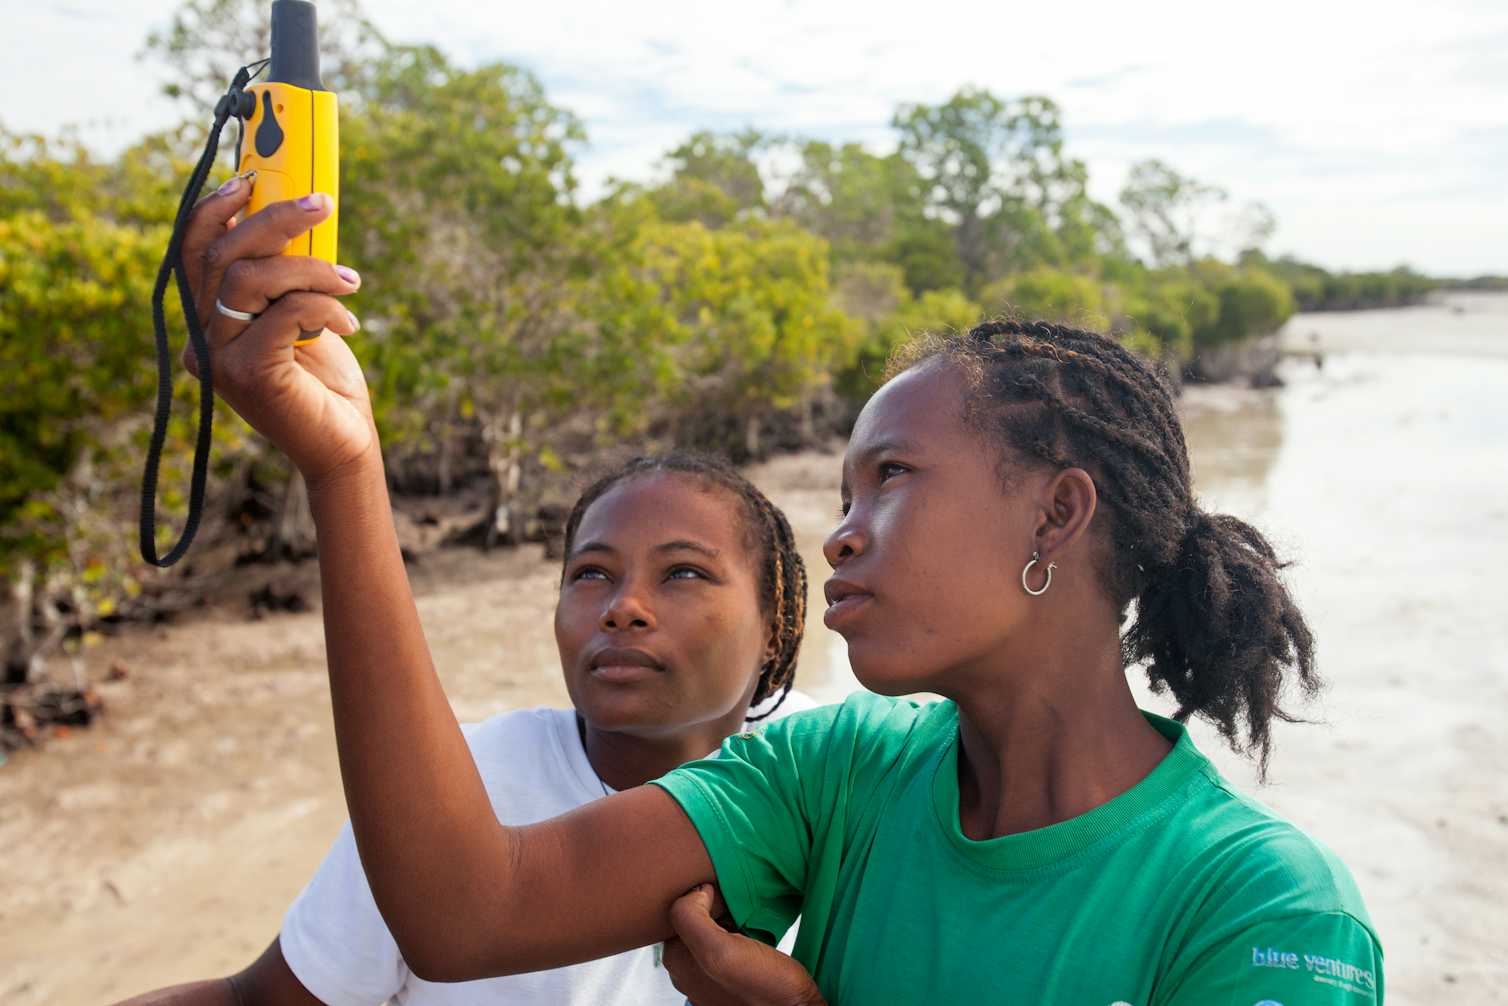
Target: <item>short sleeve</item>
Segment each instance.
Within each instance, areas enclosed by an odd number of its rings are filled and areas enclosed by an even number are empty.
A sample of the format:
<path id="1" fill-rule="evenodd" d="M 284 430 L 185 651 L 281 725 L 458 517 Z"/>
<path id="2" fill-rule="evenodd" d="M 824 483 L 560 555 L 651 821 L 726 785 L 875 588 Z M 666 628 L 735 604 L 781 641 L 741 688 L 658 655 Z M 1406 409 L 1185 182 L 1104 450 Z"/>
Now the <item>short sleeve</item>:
<path id="1" fill-rule="evenodd" d="M 282 952 L 292 972 L 310 993 L 329 1006 L 378 1006 L 400 991 L 407 979 L 408 970 L 371 894 L 348 822 L 313 878 L 286 912 L 279 938 Z"/>
<path id="2" fill-rule="evenodd" d="M 812 836 L 801 765 L 815 763 L 837 706 L 795 714 L 755 730 L 728 737 L 716 756 L 684 765 L 654 782 L 670 794 L 688 816 L 707 849 L 732 918 L 742 928 L 773 940 L 788 929 L 800 909 Z"/>
<path id="3" fill-rule="evenodd" d="M 1166 1006 L 1379 1006 L 1383 1001 L 1382 951 L 1372 931 L 1347 912 L 1310 913 L 1256 924 L 1201 954 L 1166 997 L 1156 1000 Z"/>

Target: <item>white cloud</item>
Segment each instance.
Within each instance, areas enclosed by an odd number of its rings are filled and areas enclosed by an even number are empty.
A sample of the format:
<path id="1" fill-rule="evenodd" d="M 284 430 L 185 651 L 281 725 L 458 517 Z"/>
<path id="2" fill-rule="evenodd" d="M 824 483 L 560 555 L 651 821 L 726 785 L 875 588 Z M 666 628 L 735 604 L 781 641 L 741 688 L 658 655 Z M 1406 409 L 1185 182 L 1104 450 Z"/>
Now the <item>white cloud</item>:
<path id="1" fill-rule="evenodd" d="M 453 0 L 368 0 L 373 19 L 395 40 L 434 42 L 463 63 L 501 58 L 527 65 L 544 80 L 552 98 L 583 117 L 593 142 L 580 170 L 590 192 L 608 175 L 646 178 L 663 152 L 693 129 L 751 126 L 889 145 L 888 119 L 899 101 L 941 101 L 963 84 L 976 84 L 1002 94 L 1045 93 L 1062 104 L 1072 152 L 1088 160 L 1096 193 L 1112 197 L 1127 165 L 1140 156 L 1158 156 L 1245 199 L 1269 202 L 1280 222 L 1276 246 L 1337 266 L 1387 266 L 1406 260 L 1435 271 L 1508 271 L 1508 205 L 1493 174 L 1508 146 L 1489 132 L 1503 123 L 1502 43 L 1508 39 L 1508 6 L 1494 0 L 1412 3 L 1279 0 L 1247 8 L 1180 0 L 1141 4 L 984 5 L 947 0 L 924 4 L 756 2 L 733 5 L 675 0 L 645 6 L 582 0 L 552 5 L 474 6 Z M 29 99 L 9 102 L 0 117 L 8 127 L 50 131 L 63 122 L 92 121 L 84 135 L 103 149 L 117 149 L 141 131 L 171 122 L 176 112 L 156 96 L 159 71 L 132 59 L 148 29 L 165 21 L 161 5 L 141 0 L 76 0 L 50 8 L 16 6 L 0 66 L 0 89 Z"/>

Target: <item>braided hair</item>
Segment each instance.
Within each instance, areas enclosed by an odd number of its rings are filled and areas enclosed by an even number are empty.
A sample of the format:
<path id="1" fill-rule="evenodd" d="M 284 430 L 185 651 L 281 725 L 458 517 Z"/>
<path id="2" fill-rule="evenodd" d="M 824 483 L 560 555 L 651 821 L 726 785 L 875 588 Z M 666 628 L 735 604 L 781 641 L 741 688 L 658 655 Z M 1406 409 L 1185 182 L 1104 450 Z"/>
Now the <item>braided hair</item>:
<path id="1" fill-rule="evenodd" d="M 797 658 L 805 627 L 808 577 L 791 528 L 783 512 L 727 462 L 712 456 L 690 451 L 675 451 L 656 455 L 634 457 L 597 479 L 579 496 L 565 523 L 564 552 L 568 561 L 580 523 L 590 505 L 620 483 L 649 474 L 676 472 L 730 492 L 741 504 L 747 548 L 756 555 L 761 611 L 770 618 L 775 635 L 775 654 L 763 664 L 750 706 L 756 706 L 778 693 L 778 699 L 771 708 L 758 716 L 747 717 L 748 721 L 763 720 L 778 710 L 793 686 Z"/>
<path id="2" fill-rule="evenodd" d="M 1322 683 L 1313 666 L 1314 646 L 1311 631 L 1278 574 L 1285 566 L 1262 533 L 1234 516 L 1204 512 L 1193 497 L 1186 443 L 1165 377 L 1116 342 L 1098 334 L 1043 322 L 991 321 L 962 334 L 924 336 L 899 350 L 888 366 L 887 378 L 935 359 L 959 368 L 969 388 L 964 420 L 1003 445 L 1006 459 L 1025 459 L 1058 469 L 1079 467 L 1091 474 L 1102 506 L 1092 520 L 1103 529 L 1097 571 L 1123 622 L 1133 601 L 1136 619 L 1121 636 L 1125 664 L 1144 662 L 1153 692 L 1172 692 L 1180 722 L 1195 714 L 1214 724 L 1234 750 L 1257 757 L 1264 777 L 1271 748 L 1270 720 L 1296 721 L 1278 705 L 1287 676 L 1293 675 L 1306 698 L 1316 695 Z"/>

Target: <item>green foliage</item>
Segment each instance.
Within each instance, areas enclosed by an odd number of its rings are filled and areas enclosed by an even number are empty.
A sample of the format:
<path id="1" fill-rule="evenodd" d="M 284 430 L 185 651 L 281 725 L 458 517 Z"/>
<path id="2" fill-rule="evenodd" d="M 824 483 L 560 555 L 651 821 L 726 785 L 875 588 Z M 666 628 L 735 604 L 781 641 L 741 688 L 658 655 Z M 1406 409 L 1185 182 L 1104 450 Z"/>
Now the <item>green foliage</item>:
<path id="1" fill-rule="evenodd" d="M 1508 276 L 1485 274 L 1477 276 L 1464 278 L 1452 278 L 1436 281 L 1425 281 L 1433 282 L 1436 288 L 1452 290 L 1487 291 L 1499 292 L 1508 290 Z"/>
<path id="2" fill-rule="evenodd" d="M 800 164 L 775 203 L 774 211 L 829 241 L 835 262 L 890 261 L 901 267 L 907 285 L 914 294 L 963 284 L 963 269 L 951 229 L 945 222 L 928 215 L 927 185 L 913 164 L 897 154 L 878 156 L 853 143 L 840 146 L 810 140 L 799 147 Z"/>
<path id="3" fill-rule="evenodd" d="M 1346 310 L 1395 307 L 1418 303 L 1441 284 L 1402 265 L 1388 272 L 1346 273 L 1331 273 L 1321 268 L 1287 256 L 1271 260 L 1258 251 L 1247 251 L 1240 258 L 1241 265 L 1262 269 L 1279 278 L 1291 288 L 1298 308 L 1305 311 Z"/>
<path id="4" fill-rule="evenodd" d="M 1153 160 L 1132 169 L 1117 213 L 1089 197 L 1087 167 L 1067 151 L 1060 107 L 1043 96 L 1008 98 L 966 88 L 939 105 L 904 104 L 895 111 L 896 152 L 880 155 L 859 144 L 699 131 L 665 154 L 663 180 L 648 186 L 619 184 L 589 206 L 578 202 L 574 160 L 586 136 L 528 72 L 502 63 L 462 68 L 433 47 L 387 45 L 352 0 L 321 4 L 325 81 L 342 96 L 341 259 L 364 275 L 351 305 L 364 324 L 352 342 L 370 381 L 391 473 L 426 471 L 459 440 L 492 481 L 499 506 L 535 500 L 604 445 L 651 436 L 758 454 L 776 424 L 814 435 L 813 414 L 850 412 L 873 391 L 894 348 L 918 332 L 969 328 L 988 312 L 1050 318 L 1108 330 L 1145 356 L 1188 362 L 1196 351 L 1274 330 L 1295 310 L 1411 304 L 1436 285 L 1410 270 L 1342 275 L 1259 251 L 1272 230 L 1272 215 L 1255 203 L 1232 212 L 1224 192 Z M 188 121 L 106 163 L 69 137 L 0 136 L 0 567 L 25 559 L 65 573 L 94 611 L 141 587 L 132 577 L 137 495 L 155 388 L 149 294 L 179 196 L 215 100 L 236 68 L 265 54 L 265 0 L 188 0 L 145 49 L 167 69 L 166 92 L 182 99 Z M 179 373 L 159 495 L 164 551 L 182 525 L 197 414 L 198 382 Z M 276 479 L 263 445 L 226 411 L 217 423 L 211 494 L 250 472 Z M 169 324 L 175 371 L 184 336 L 171 302 Z M 1234 265 L 1203 255 L 1213 245 L 1246 249 Z"/>
<path id="5" fill-rule="evenodd" d="M 980 305 L 958 289 L 929 290 L 913 300 L 903 288 L 891 286 L 890 293 L 898 296 L 895 309 L 869 323 L 851 365 L 838 375 L 836 384 L 842 396 L 853 403 L 861 403 L 878 388 L 890 356 L 911 338 L 924 333 L 950 331 L 965 331 L 977 324 L 983 315 Z"/>
<path id="6" fill-rule="evenodd" d="M 902 268 L 908 288 L 917 296 L 929 291 L 963 287 L 965 281 L 965 266 L 958 254 L 955 240 L 947 227 L 938 220 L 926 219 L 896 237 L 892 259 Z"/>
<path id="7" fill-rule="evenodd" d="M 463 407 L 485 424 L 511 423 L 513 414 L 544 410 L 536 422 L 547 425 L 566 344 L 561 337 L 570 317 L 566 290 L 577 215 L 568 198 L 574 184 L 570 151 L 583 135 L 575 118 L 547 103 L 537 79 L 503 63 L 463 71 L 431 47 L 394 48 L 372 71 L 369 106 L 342 122 L 341 259 L 363 272 L 363 289 L 351 304 L 365 320 L 359 353 L 373 383 L 375 409 L 388 442 L 400 454 L 433 451 L 434 413 Z M 517 451 L 535 446 L 514 439 L 496 449 Z"/>
<path id="8" fill-rule="evenodd" d="M 1222 189 L 1182 175 L 1161 160 L 1151 159 L 1134 164 L 1120 195 L 1120 203 L 1128 210 L 1130 231 L 1147 244 L 1153 264 L 1161 266 L 1185 265 L 1193 261 L 1202 216 L 1228 199 L 1228 194 Z"/>
<path id="9" fill-rule="evenodd" d="M 741 213 L 762 211 L 765 205 L 764 183 L 755 161 L 756 154 L 769 143 L 768 139 L 756 131 L 749 130 L 727 136 L 700 130 L 668 153 L 664 160 L 671 173 L 670 180 L 652 191 L 651 196 L 659 213 L 664 219 L 675 222 L 697 221 L 714 228 L 730 225 Z"/>
<path id="10" fill-rule="evenodd" d="M 48 578 L 54 569 L 70 570 L 75 598 L 94 610 L 140 588 L 132 575 L 142 462 L 150 430 L 156 386 L 150 295 L 178 197 L 168 174 L 155 178 L 142 167 L 163 154 L 161 138 L 143 143 L 119 169 L 93 160 L 74 144 L 53 145 L 36 139 L 1 135 L 0 196 L 6 206 L 0 217 L 0 572 L 10 572 L 23 560 L 39 564 Z M 160 548 L 167 550 L 183 523 L 198 410 L 198 382 L 180 372 L 159 476 Z M 216 450 L 232 455 L 246 445 L 247 427 L 222 415 L 214 430 Z M 184 344 L 182 318 L 170 294 L 167 320 L 174 357 Z M 212 486 L 224 466 L 212 469 Z"/>
<path id="11" fill-rule="evenodd" d="M 1292 292 L 1281 280 L 1266 271 L 1254 268 L 1236 269 L 1212 260 L 1198 262 L 1195 271 L 1218 302 L 1218 310 L 1213 322 L 1193 327 L 1194 350 L 1234 343 L 1251 336 L 1275 332 L 1295 311 Z"/>
<path id="12" fill-rule="evenodd" d="M 106 222 L 52 221 L 42 212 L 28 209 L 0 220 L 0 460 L 0 525 L 6 546 L 40 545 L 56 514 L 40 500 L 57 486 L 91 446 L 91 428 L 122 418 L 149 398 L 151 371 L 144 358 L 151 321 L 145 309 L 165 233 L 139 232 Z M 21 516 L 29 500 L 34 505 Z"/>
<path id="13" fill-rule="evenodd" d="M 682 414 L 718 409 L 741 420 L 760 413 L 792 408 L 827 383 L 829 374 L 848 363 L 863 327 L 834 305 L 828 283 L 828 249 L 825 242 L 785 221 L 752 221 L 737 229 L 711 230 L 697 222 L 653 224 L 646 228 L 642 253 L 648 289 L 658 289 L 670 324 L 659 336 L 666 344 L 672 361 L 666 406 Z"/>
<path id="14" fill-rule="evenodd" d="M 848 314 L 870 325 L 894 314 L 903 306 L 911 302 L 912 296 L 906 284 L 903 270 L 895 264 L 878 261 L 861 261 L 842 264 L 836 268 L 833 282 L 834 296 L 839 307 Z"/>
<path id="15" fill-rule="evenodd" d="M 1183 270 L 1162 270 L 1144 274 L 1139 280 L 1125 285 L 1121 308 L 1122 320 L 1117 327 L 1126 333 L 1126 341 L 1145 355 L 1156 358 L 1170 357 L 1180 362 L 1190 361 L 1194 352 L 1194 332 L 1210 330 L 1215 325 L 1221 305 L 1217 296 Z"/>
<path id="16" fill-rule="evenodd" d="M 1118 234 L 1105 226 L 1114 214 L 1088 197 L 1086 165 L 1065 153 L 1060 110 L 1051 99 L 1036 95 L 1008 101 L 980 89 L 963 89 L 942 105 L 902 104 L 891 121 L 899 136 L 900 153 L 926 182 L 927 212 L 951 225 L 967 288 L 975 291 L 992 277 L 1042 264 L 1071 265 L 1118 246 Z"/>
<path id="17" fill-rule="evenodd" d="M 1011 275 L 986 286 L 981 293 L 980 300 L 986 311 L 1017 317 L 1050 320 L 1098 330 L 1106 329 L 1105 300 L 1100 283 L 1093 277 L 1041 267 Z"/>
<path id="18" fill-rule="evenodd" d="M 25 211 L 39 211 L 51 222 L 79 221 L 102 217 L 127 228 L 171 224 L 193 161 L 175 152 L 188 149 L 182 141 L 186 129 L 146 137 L 111 163 L 97 161 L 77 139 L 67 134 L 52 140 L 40 136 L 9 133 L 0 127 L 0 220 Z"/>
<path id="19" fill-rule="evenodd" d="M 918 299 L 901 307 L 892 320 L 891 327 L 895 331 L 894 339 L 923 332 L 966 331 L 978 323 L 983 314 L 981 306 L 958 289 L 927 291 Z"/>

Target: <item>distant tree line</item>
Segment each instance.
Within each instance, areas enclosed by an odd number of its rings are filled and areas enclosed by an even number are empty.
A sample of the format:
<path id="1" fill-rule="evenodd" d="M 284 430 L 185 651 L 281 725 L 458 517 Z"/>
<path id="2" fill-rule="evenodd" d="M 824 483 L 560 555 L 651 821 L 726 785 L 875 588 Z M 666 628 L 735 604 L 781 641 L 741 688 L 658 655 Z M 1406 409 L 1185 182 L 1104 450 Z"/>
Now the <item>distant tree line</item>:
<path id="1" fill-rule="evenodd" d="M 569 496 L 572 480 L 604 450 L 623 443 L 704 445 L 744 459 L 841 431 L 876 383 L 887 355 L 910 334 L 1008 313 L 1070 321 L 1109 332 L 1148 357 L 1181 369 L 1203 349 L 1274 331 L 1296 310 L 1386 306 L 1416 301 L 1433 283 L 1412 271 L 1341 275 L 1259 251 L 1273 230 L 1273 215 L 1153 160 L 1135 166 L 1114 208 L 1089 195 L 1087 166 L 1066 150 L 1059 106 L 1043 95 L 1008 98 L 969 88 L 938 105 L 904 104 L 894 112 L 895 150 L 764 133 L 697 133 L 667 153 L 657 182 L 616 184 L 590 203 L 577 197 L 576 166 L 586 131 L 527 71 L 501 63 L 462 68 L 437 49 L 385 41 L 351 0 L 321 4 L 325 78 L 342 97 L 341 259 L 362 271 L 365 285 L 351 301 L 364 326 L 353 341 L 371 384 L 395 490 L 447 494 L 465 488 L 479 493 L 476 539 L 489 543 L 527 538 L 540 506 Z M 149 295 L 179 194 L 214 102 L 240 62 L 266 51 L 265 4 L 248 0 L 189 0 L 145 51 L 172 71 L 185 122 L 104 162 L 73 138 L 0 134 L 0 564 L 11 591 L 2 637 L 10 681 L 32 676 L 49 650 L 86 645 L 99 622 L 161 613 L 172 585 L 253 557 L 309 554 L 310 532 L 297 477 L 227 410 L 216 425 L 208 520 L 196 556 L 169 573 L 145 568 L 135 551 L 138 490 L 155 386 Z M 176 539 L 186 507 L 198 383 L 181 374 L 160 482 L 161 549 Z M 170 332 L 184 331 L 170 303 Z"/>

